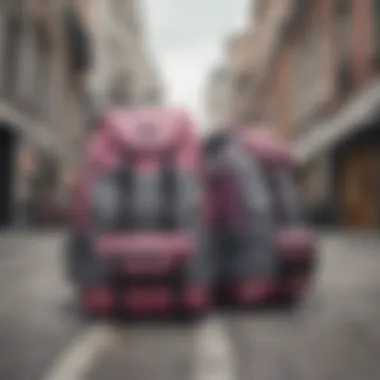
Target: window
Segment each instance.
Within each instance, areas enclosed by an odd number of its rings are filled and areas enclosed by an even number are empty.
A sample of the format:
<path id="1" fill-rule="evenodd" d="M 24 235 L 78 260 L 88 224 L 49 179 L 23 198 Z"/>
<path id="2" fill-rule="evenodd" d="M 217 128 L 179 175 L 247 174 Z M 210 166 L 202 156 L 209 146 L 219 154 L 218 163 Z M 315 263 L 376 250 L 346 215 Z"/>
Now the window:
<path id="1" fill-rule="evenodd" d="M 335 46 L 337 50 L 338 63 L 337 64 L 338 70 L 337 77 L 336 77 L 339 94 L 343 97 L 350 93 L 353 83 L 351 63 L 351 29 L 352 25 L 351 20 L 351 14 L 352 16 L 350 1 L 346 0 L 335 0 L 334 6 L 335 16 Z"/>
<path id="2" fill-rule="evenodd" d="M 81 20 L 80 20 L 78 15 L 71 6 L 67 6 L 64 10 L 63 15 L 64 21 L 64 25 L 66 36 L 68 40 L 70 53 L 69 57 L 72 68 L 79 72 L 83 71 L 91 64 L 92 54 L 87 36 L 82 26 Z"/>
<path id="3" fill-rule="evenodd" d="M 48 43 L 42 35 L 38 33 L 35 34 L 36 42 L 36 64 L 35 68 L 34 89 L 35 109 L 39 116 L 45 117 L 49 111 L 50 101 L 50 72 L 51 68 L 50 55 L 50 47 Z"/>
<path id="4" fill-rule="evenodd" d="M 353 87 L 353 79 L 351 66 L 349 62 L 343 62 L 345 63 L 341 63 L 340 67 L 338 68 L 338 72 L 336 80 L 337 80 L 337 86 L 338 94 L 342 100 L 343 99 L 349 95 Z"/>
<path id="5" fill-rule="evenodd" d="M 336 0 L 334 8 L 335 12 L 335 26 L 336 42 L 335 46 L 337 47 L 339 57 L 343 60 L 349 59 L 350 55 L 350 45 L 351 37 L 350 39 L 351 29 L 351 4 L 349 0 Z"/>
<path id="6" fill-rule="evenodd" d="M 313 116 L 312 113 L 317 111 L 326 99 L 329 86 L 323 68 L 323 37 L 324 35 L 319 25 L 314 24 L 309 27 L 303 37 L 296 54 L 295 71 L 295 116 L 298 124 L 303 125 L 305 120 Z"/>
<path id="7" fill-rule="evenodd" d="M 11 97 L 15 96 L 16 85 L 17 87 L 18 69 L 19 65 L 18 64 L 20 51 L 21 51 L 20 47 L 22 34 L 22 26 L 19 18 L 12 15 L 7 17 L 9 18 L 6 21 L 5 31 L 5 36 L 4 51 L 2 59 L 3 59 L 3 91 L 6 96 Z"/>
<path id="8" fill-rule="evenodd" d="M 373 39 L 374 55 L 374 59 L 375 67 L 380 70 L 380 4 L 379 0 L 372 0 L 372 14 L 373 20 L 372 18 Z"/>

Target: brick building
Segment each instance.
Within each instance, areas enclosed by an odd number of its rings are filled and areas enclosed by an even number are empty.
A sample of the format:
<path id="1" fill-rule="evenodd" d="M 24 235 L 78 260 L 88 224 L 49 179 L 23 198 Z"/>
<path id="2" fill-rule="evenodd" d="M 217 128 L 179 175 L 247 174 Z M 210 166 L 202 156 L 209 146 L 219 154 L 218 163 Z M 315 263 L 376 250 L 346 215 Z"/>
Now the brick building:
<path id="1" fill-rule="evenodd" d="M 256 63 L 252 108 L 256 110 L 253 120 L 263 120 L 272 122 L 284 137 L 294 142 L 297 164 L 299 170 L 301 191 L 309 212 L 321 221 L 353 227 L 374 228 L 380 225 L 380 126 L 380 2 L 376 0 L 306 0 L 268 1 L 255 1 L 254 17 L 256 25 L 255 34 L 261 34 L 263 40 Z"/>
<path id="2" fill-rule="evenodd" d="M 251 0 L 251 23 L 244 34 L 231 39 L 228 45 L 228 68 L 233 74 L 231 90 L 236 100 L 233 121 L 239 123 L 271 122 L 286 139 L 294 143 L 301 192 L 309 213 L 322 222 L 353 227 L 374 228 L 380 225 L 380 113 L 380 1 L 374 0 Z"/>
<path id="3" fill-rule="evenodd" d="M 249 23 L 246 30 L 229 38 L 226 47 L 226 60 L 224 64 L 229 77 L 227 82 L 229 87 L 230 100 L 229 115 L 227 122 L 231 124 L 245 124 L 254 123 L 270 115 L 269 105 L 266 80 L 267 69 L 273 54 L 289 19 L 289 15 L 293 10 L 293 0 L 250 0 Z"/>
<path id="4" fill-rule="evenodd" d="M 75 166 L 82 139 L 85 113 L 83 106 L 82 78 L 89 64 L 89 54 L 86 33 L 74 8 L 58 2 L 42 2 L 38 0 L 3 0 L 0 5 L 0 153 L 1 157 L 0 182 L 0 226 L 7 226 L 13 223 L 24 223 L 29 219 L 42 217 L 43 206 L 46 212 L 49 205 L 63 205 L 67 200 L 67 187 L 62 179 L 68 176 Z"/>

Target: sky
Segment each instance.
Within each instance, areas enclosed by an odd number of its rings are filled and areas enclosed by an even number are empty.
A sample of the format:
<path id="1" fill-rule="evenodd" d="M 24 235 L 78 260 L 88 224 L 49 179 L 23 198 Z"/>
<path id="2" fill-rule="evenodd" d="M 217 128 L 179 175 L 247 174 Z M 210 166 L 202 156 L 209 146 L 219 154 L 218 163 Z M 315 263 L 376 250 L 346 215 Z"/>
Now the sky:
<path id="1" fill-rule="evenodd" d="M 205 118 L 202 93 L 207 82 L 207 76 L 214 67 L 222 62 L 225 49 L 225 40 L 230 34 L 243 29 L 246 22 L 246 14 L 247 0 L 143 0 L 143 5 L 149 46 L 157 61 L 165 86 L 165 96 L 169 104 L 183 106 L 191 112 L 201 126 L 205 124 Z"/>

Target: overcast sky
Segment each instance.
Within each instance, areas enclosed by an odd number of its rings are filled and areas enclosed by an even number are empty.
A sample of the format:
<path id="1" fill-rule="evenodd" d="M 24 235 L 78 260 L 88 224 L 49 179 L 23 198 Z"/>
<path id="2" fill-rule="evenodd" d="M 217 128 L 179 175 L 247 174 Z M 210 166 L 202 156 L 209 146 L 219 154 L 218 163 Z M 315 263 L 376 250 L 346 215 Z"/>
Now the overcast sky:
<path id="1" fill-rule="evenodd" d="M 166 96 L 169 103 L 185 107 L 195 114 L 199 121 L 203 123 L 203 115 L 202 92 L 208 74 L 213 67 L 223 60 L 225 37 L 232 32 L 242 29 L 246 21 L 246 14 L 247 0 L 144 0 L 143 4 L 146 24 L 150 46 L 158 60 L 166 87 Z"/>

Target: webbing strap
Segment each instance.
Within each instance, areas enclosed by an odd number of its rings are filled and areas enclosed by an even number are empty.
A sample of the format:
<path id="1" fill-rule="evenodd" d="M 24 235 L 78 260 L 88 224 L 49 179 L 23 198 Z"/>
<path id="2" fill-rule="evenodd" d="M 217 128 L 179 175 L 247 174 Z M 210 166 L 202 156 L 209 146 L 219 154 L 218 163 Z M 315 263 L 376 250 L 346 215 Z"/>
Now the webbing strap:
<path id="1" fill-rule="evenodd" d="M 161 177 L 160 181 L 161 185 L 160 188 L 161 193 L 160 200 L 160 204 L 159 221 L 158 220 L 159 227 L 163 227 L 165 229 L 174 229 L 176 226 L 176 213 L 177 199 L 178 195 L 174 163 L 173 157 L 170 155 L 165 155 L 161 161 Z"/>
<path id="2" fill-rule="evenodd" d="M 132 203 L 133 205 L 133 188 L 132 184 L 133 180 L 133 159 L 129 155 L 125 155 L 121 162 L 121 166 L 119 170 L 118 183 L 118 189 L 120 196 L 120 203 L 120 228 L 132 228 L 133 226 Z"/>

